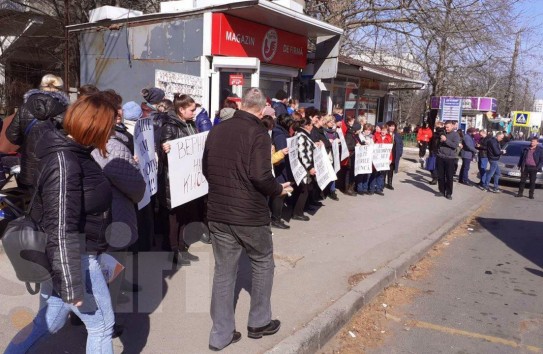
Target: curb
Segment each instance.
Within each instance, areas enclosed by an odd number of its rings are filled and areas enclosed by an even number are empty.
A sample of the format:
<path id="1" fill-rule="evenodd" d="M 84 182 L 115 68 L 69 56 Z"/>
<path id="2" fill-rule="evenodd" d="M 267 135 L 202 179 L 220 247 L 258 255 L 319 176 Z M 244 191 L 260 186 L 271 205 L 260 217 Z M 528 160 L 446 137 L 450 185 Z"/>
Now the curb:
<path id="1" fill-rule="evenodd" d="M 412 264 L 417 263 L 428 251 L 432 247 L 456 227 L 458 223 L 467 218 L 479 208 L 487 198 L 482 198 L 480 202 L 473 206 L 456 218 L 445 223 L 430 235 L 421 241 L 379 270 L 366 278 L 341 297 L 335 303 L 311 320 L 301 329 L 283 340 L 267 351 L 266 354 L 297 354 L 314 353 L 321 349 L 359 310 L 367 304 L 386 287 L 399 280 Z"/>

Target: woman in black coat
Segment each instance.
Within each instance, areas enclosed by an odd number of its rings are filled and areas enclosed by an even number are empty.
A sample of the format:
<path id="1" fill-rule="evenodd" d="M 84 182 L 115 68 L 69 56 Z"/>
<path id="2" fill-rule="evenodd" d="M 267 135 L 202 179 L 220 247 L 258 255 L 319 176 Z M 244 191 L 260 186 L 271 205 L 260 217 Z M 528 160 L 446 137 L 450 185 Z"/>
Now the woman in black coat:
<path id="1" fill-rule="evenodd" d="M 194 121 L 194 113 L 196 109 L 195 101 L 189 96 L 176 94 L 173 101 L 174 107 L 169 111 L 163 122 L 160 135 L 160 145 L 163 147 L 159 154 L 158 197 L 163 216 L 167 215 L 169 228 L 168 233 L 170 248 L 174 252 L 173 263 L 179 263 L 190 264 L 190 261 L 199 261 L 198 257 L 188 252 L 188 246 L 184 240 L 184 234 L 185 228 L 189 223 L 197 220 L 203 215 L 202 198 L 197 199 L 182 205 L 172 208 L 171 201 L 170 184 L 167 154 L 171 151 L 169 141 L 196 134 L 198 133 Z"/>
<path id="2" fill-rule="evenodd" d="M 47 239 L 46 252 L 51 268 L 52 280 L 41 284 L 41 308 L 31 326 L 31 331 L 23 330 L 20 338 L 16 337 L 8 347 L 6 353 L 24 353 L 42 337 L 60 330 L 64 325 L 71 311 L 78 316 L 87 328 L 87 353 L 113 354 L 112 335 L 114 319 L 109 290 L 100 266 L 100 258 L 108 246 L 106 230 L 111 221 L 110 207 L 112 200 L 111 188 L 99 165 L 93 160 L 91 153 L 96 147 L 104 157 L 106 153 L 106 144 L 114 126 L 115 109 L 103 95 L 96 94 L 82 97 L 71 106 L 66 115 L 64 126 L 67 136 L 53 126 L 51 120 L 42 123 L 46 128 L 36 145 L 36 152 L 40 161 L 37 173 L 36 198 L 31 213 L 43 230 Z"/>
<path id="3" fill-rule="evenodd" d="M 276 151 L 281 151 L 288 147 L 287 144 L 287 138 L 289 138 L 289 131 L 294 121 L 290 115 L 281 115 L 277 118 L 276 125 L 272 131 L 272 141 Z M 270 200 L 270 207 L 272 215 L 271 225 L 276 228 L 283 229 L 287 229 L 291 227 L 287 225 L 282 221 L 282 213 L 284 202 L 284 196 L 276 196 Z M 293 179 L 289 163 L 288 156 L 287 154 L 283 160 L 274 165 L 274 172 L 276 181 L 282 184 L 288 182 L 293 181 Z"/>

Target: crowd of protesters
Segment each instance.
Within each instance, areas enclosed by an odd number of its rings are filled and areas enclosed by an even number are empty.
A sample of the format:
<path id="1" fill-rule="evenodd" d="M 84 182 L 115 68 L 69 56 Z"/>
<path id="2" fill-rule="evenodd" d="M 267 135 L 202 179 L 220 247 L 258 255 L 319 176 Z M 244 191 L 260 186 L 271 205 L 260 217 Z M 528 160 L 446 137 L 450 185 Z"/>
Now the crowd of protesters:
<path id="1" fill-rule="evenodd" d="M 60 77 L 45 75 L 38 89 L 27 92 L 23 104 L 3 130 L 10 143 L 19 148 L 22 162 L 18 185 L 33 200 L 30 212 L 47 236 L 47 251 L 52 279 L 41 287 L 41 308 L 29 329 L 22 331 L 9 345 L 5 353 L 25 353 L 41 338 L 62 328 L 68 318 L 79 318 L 87 330 L 87 353 L 113 353 L 112 338 L 121 335 L 123 328 L 115 323 L 115 309 L 120 300 L 120 289 L 139 292 L 140 286 L 121 277 L 108 285 L 99 266 L 99 256 L 106 251 L 138 252 L 150 250 L 157 234 L 162 234 L 162 250 L 171 252 L 173 264 L 187 265 L 200 259 L 189 251 L 189 244 L 185 241 L 193 223 L 207 224 L 210 230 L 197 235 L 201 241 L 213 245 L 215 269 L 211 309 L 213 324 L 209 344 L 211 349 L 219 350 L 241 339 L 234 322 L 234 287 L 239 258 L 244 248 L 252 263 L 253 288 L 247 336 L 256 338 L 277 333 L 281 321 L 272 319 L 270 299 L 274 273 L 272 228 L 289 229 L 288 220 L 310 221 L 307 212 L 323 206 L 323 199 L 339 200 L 338 189 L 345 196 L 384 195 L 385 189 L 394 190 L 393 183 L 403 152 L 403 141 L 393 121 L 373 126 L 362 116 L 347 115 L 338 107 L 329 115 L 313 107 L 302 108 L 281 89 L 270 100 L 257 88 L 247 89 L 242 98 L 227 97 L 212 123 L 207 111 L 189 95 L 178 93 L 168 101 L 163 90 L 154 87 L 141 90 L 142 102 L 126 102 L 113 90 L 99 90 L 91 85 L 80 87 L 78 100 L 70 104 Z M 461 139 L 454 122 L 437 123 L 434 132 L 425 125 L 418 130 L 421 160 L 432 173 L 432 184 L 439 183 L 439 194 L 451 199 L 454 175 L 462 158 L 459 182 L 470 186 L 469 165 L 477 155 L 482 189 L 498 192 L 500 144 L 504 134 L 491 135 L 470 128 Z M 203 158 L 203 172 L 209 184 L 209 194 L 178 206 L 172 206 L 168 160 L 172 140 L 209 131 Z M 158 191 L 149 204 L 140 209 L 136 206 L 143 198 L 147 187 L 134 152 L 134 130 L 139 119 L 152 120 L 158 166 Z M 389 170 L 355 174 L 357 145 L 392 144 Z M 316 180 L 315 151 L 323 147 L 332 165 L 336 162 L 333 146 L 339 141 L 344 158 L 335 167 L 337 179 L 321 190 Z M 294 155 L 305 171 L 301 183 L 295 183 L 289 159 Z M 526 151 L 525 166 L 541 168 L 543 153 Z M 289 152 L 288 139 L 296 139 L 297 153 Z M 84 251 L 80 250 L 80 235 L 84 235 Z M 494 189 L 488 188 L 493 177 Z M 431 157 L 424 158 L 428 148 Z"/>

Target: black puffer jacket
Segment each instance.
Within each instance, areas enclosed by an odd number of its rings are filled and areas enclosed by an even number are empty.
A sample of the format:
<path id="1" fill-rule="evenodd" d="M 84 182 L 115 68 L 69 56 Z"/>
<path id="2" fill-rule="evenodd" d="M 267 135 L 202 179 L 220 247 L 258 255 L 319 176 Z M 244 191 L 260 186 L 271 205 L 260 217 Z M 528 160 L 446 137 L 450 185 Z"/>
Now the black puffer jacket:
<path id="1" fill-rule="evenodd" d="M 47 128 L 43 123 L 46 121 L 52 121 L 57 128 L 61 129 L 64 114 L 69 103 L 68 97 L 63 92 L 51 92 L 34 89 L 27 92 L 24 97 L 24 103 L 20 108 L 6 132 L 7 139 L 14 144 L 21 146 L 20 150 L 21 154 L 21 171 L 19 178 L 19 183 L 29 186 L 34 186 L 36 182 L 37 171 L 39 160 L 37 156 L 37 142 Z M 26 130 L 36 117 L 37 121 L 27 132 Z"/>
<path id="2" fill-rule="evenodd" d="M 167 154 L 163 152 L 162 145 L 166 142 L 188 136 L 196 134 L 197 132 L 194 121 L 181 121 L 173 110 L 168 112 L 168 115 L 163 120 L 163 124 L 160 130 L 160 137 L 158 147 L 157 147 L 159 159 L 158 180 L 158 196 L 160 204 L 166 208 L 171 209 L 170 187 L 169 183 L 168 162 Z"/>
<path id="3" fill-rule="evenodd" d="M 227 120 L 211 129 L 206 142 L 203 160 L 203 172 L 209 184 L 207 220 L 234 225 L 249 226 L 258 226 L 269 225 L 271 219 L 266 197 L 273 197 L 282 193 L 282 185 L 275 181 L 271 169 L 271 140 L 267 130 L 256 116 L 243 110 L 237 110 L 232 118 Z"/>
<path id="4" fill-rule="evenodd" d="M 53 286 L 56 293 L 66 302 L 82 301 L 85 288 L 84 279 L 81 269 L 81 252 L 98 253 L 105 251 L 108 245 L 106 239 L 106 228 L 111 222 L 110 208 L 112 200 L 111 187 L 101 168 L 91 157 L 92 148 L 83 146 L 68 138 L 52 126 L 52 122 L 43 122 L 49 126 L 37 143 L 37 154 L 40 159 L 38 193 L 32 215 L 39 223 L 47 235 L 47 246 L 46 251 L 53 270 Z"/>

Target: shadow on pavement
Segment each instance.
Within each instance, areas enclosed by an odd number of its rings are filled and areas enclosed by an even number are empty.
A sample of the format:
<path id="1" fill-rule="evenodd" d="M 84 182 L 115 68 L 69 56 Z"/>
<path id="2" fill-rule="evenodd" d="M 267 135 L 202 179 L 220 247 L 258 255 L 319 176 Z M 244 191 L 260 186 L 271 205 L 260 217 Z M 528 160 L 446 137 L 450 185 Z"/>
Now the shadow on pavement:
<path id="1" fill-rule="evenodd" d="M 543 252 L 541 252 L 541 246 L 543 243 L 543 222 L 535 221 L 507 219 L 502 219 L 484 218 L 480 217 L 476 219 L 479 224 L 517 253 L 539 267 L 543 269 Z M 543 271 L 537 269 L 525 268 L 529 272 L 536 275 L 543 276 Z"/>
<path id="2" fill-rule="evenodd" d="M 406 175 L 412 179 L 405 179 L 400 182 L 402 183 L 406 183 L 411 184 L 416 187 L 425 191 L 435 194 L 438 191 L 428 184 L 430 180 L 424 178 L 425 175 L 421 173 L 414 173 L 406 172 Z"/>

